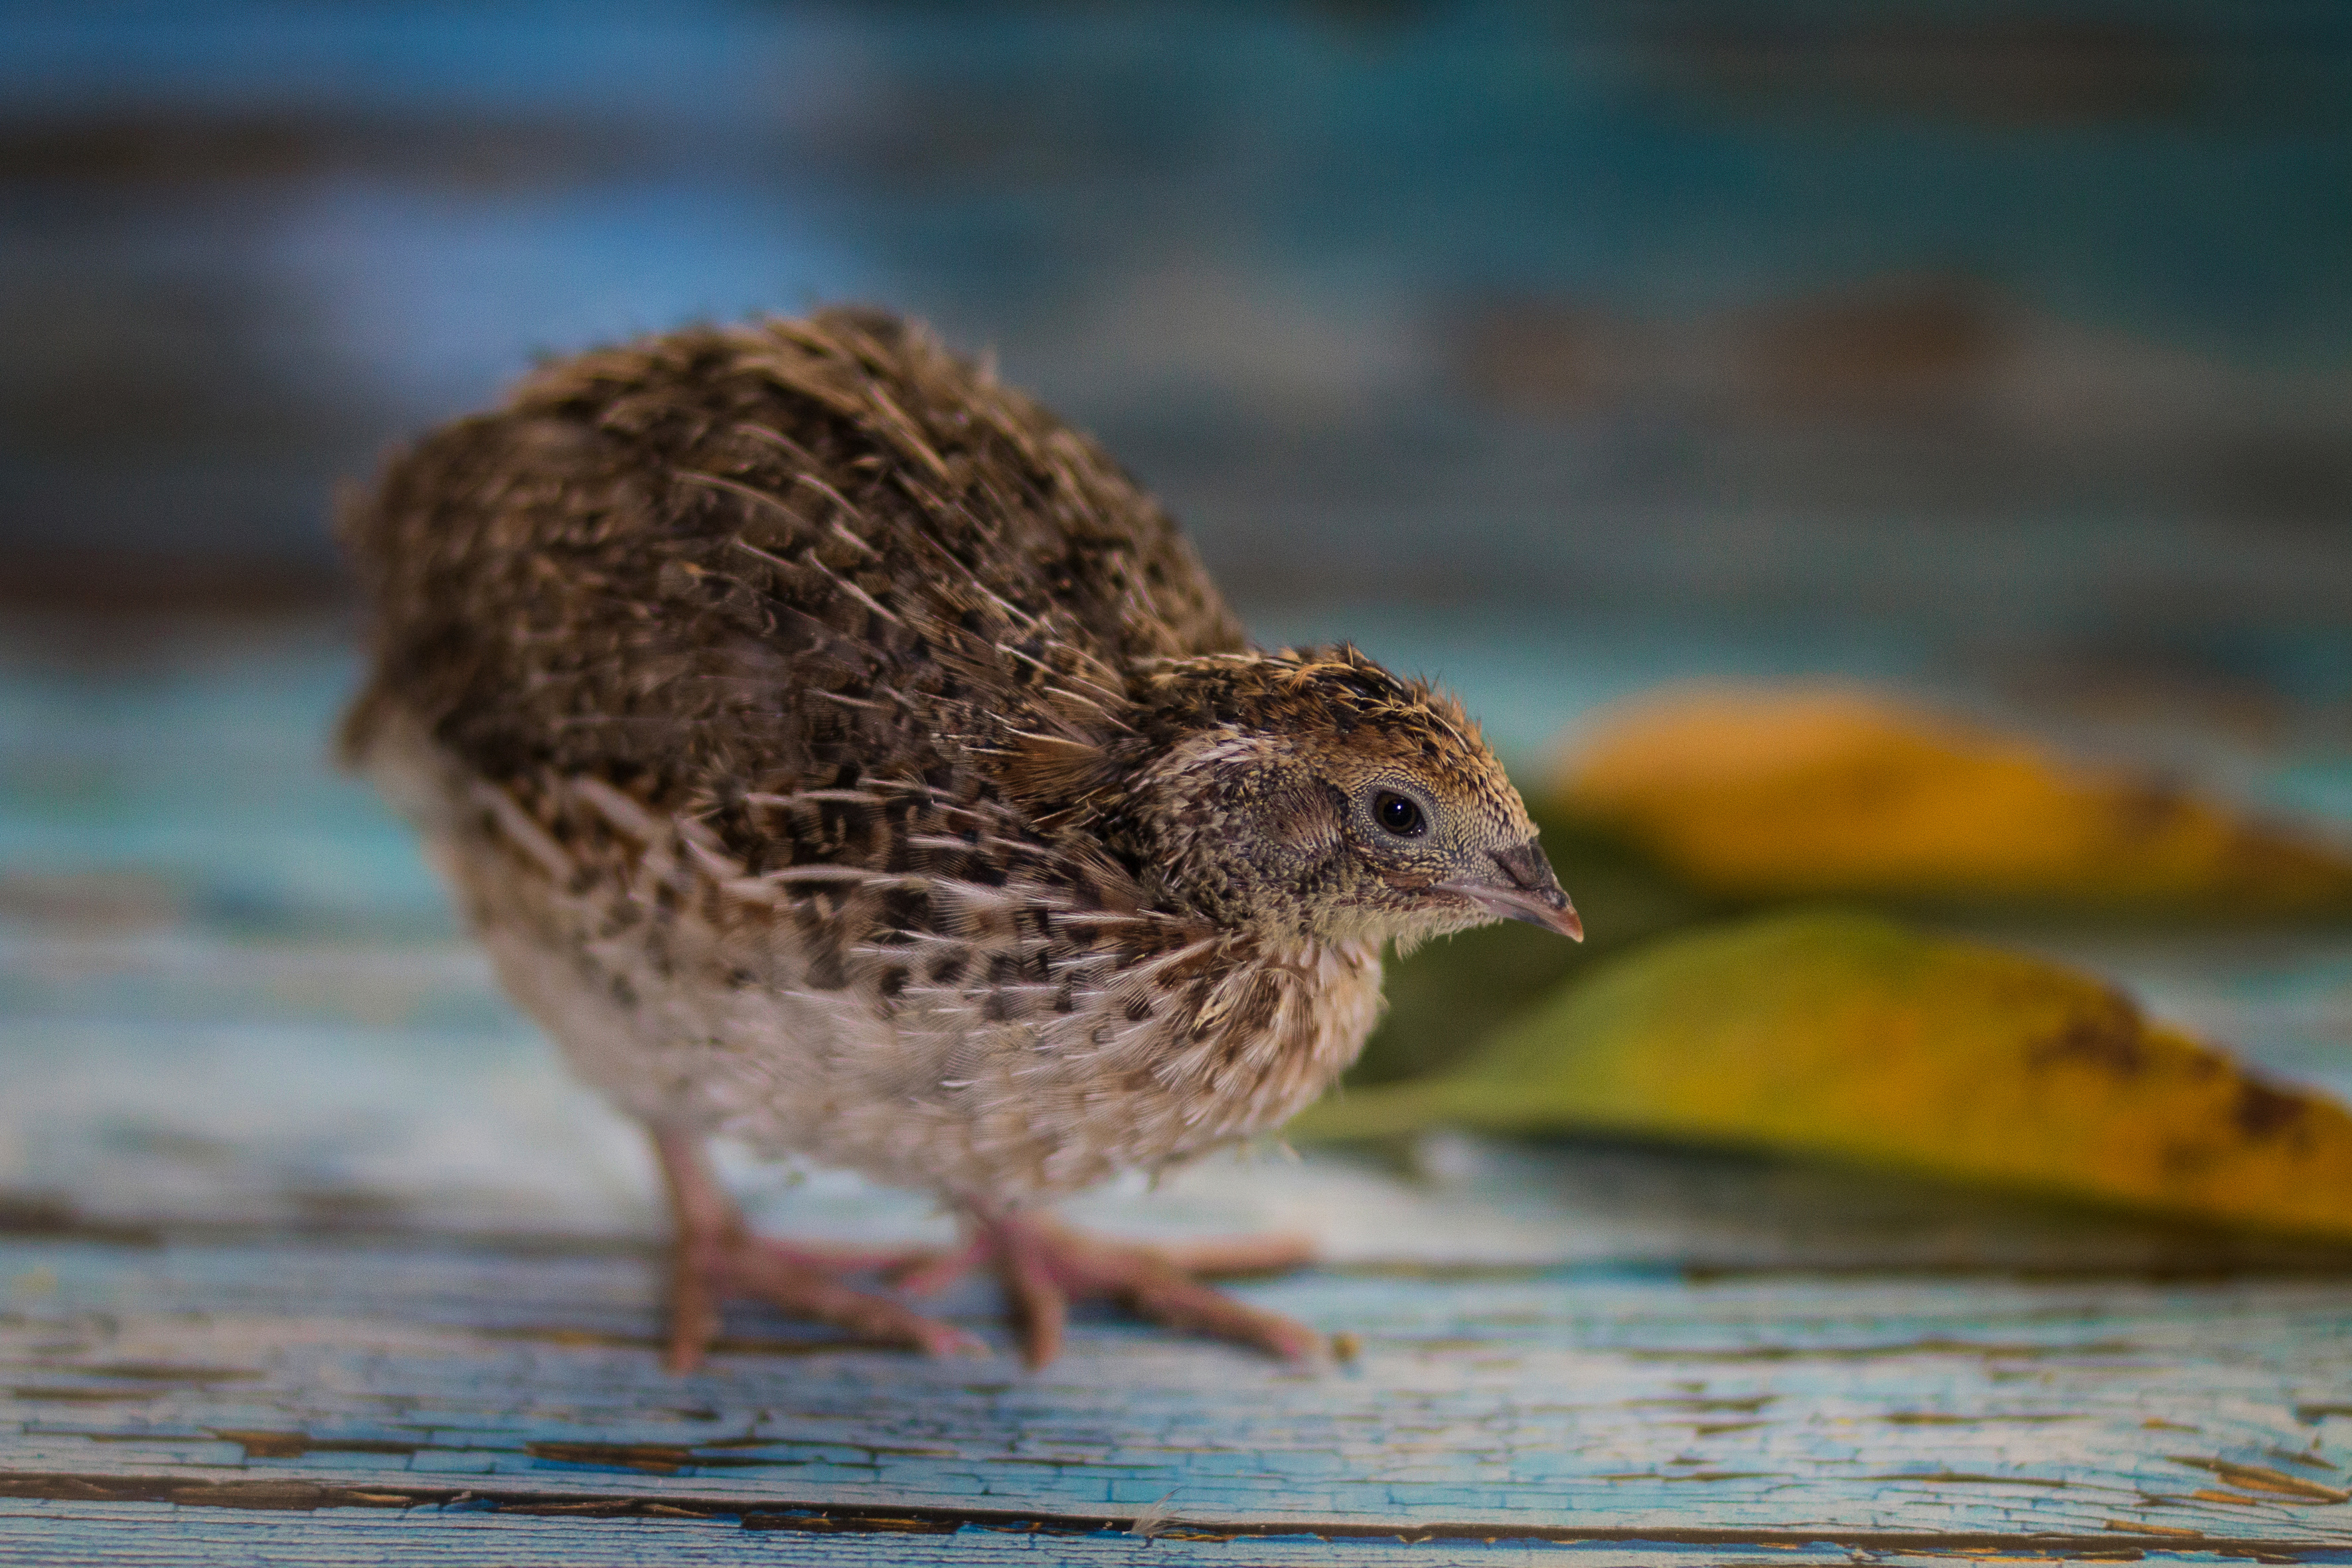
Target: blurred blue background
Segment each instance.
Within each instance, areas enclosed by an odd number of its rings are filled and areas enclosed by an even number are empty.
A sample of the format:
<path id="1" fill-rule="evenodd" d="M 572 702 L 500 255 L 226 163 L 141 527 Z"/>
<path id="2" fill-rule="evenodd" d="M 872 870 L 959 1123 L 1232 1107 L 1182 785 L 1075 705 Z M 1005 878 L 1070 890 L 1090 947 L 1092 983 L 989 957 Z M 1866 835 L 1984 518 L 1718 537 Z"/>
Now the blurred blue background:
<path id="1" fill-rule="evenodd" d="M 1168 6 L 332 0 L 76 5 L 0 0 L 0 1230 L 58 1214 L 588 1229 L 656 1224 L 635 1134 L 572 1088 L 469 947 L 408 830 L 326 758 L 334 713 L 357 679 L 350 606 L 328 531 L 332 498 L 396 441 L 492 399 L 537 356 L 686 322 L 856 298 L 913 311 L 1091 430 L 1170 502 L 1262 639 L 1352 636 L 1379 658 L 1453 684 L 1533 793 L 1553 748 L 1613 700 L 1681 677 L 1860 677 L 2352 840 L 2352 5 L 1835 0 Z M 2218 937 L 2042 931 L 2032 940 L 2291 1081 L 2352 1091 L 2352 957 L 2341 931 Z M 1560 867 L 1603 948 L 1656 919 L 1568 852 Z"/>
<path id="2" fill-rule="evenodd" d="M 1183 517 L 1244 607 L 1277 626 L 1360 605 L 1567 620 L 1901 626 L 1939 637 L 2163 653 L 2343 626 L 2352 600 L 2352 10 L 2334 4 L 1379 3 L 1250 6 L 321 2 L 0 6 L 0 579 L 36 605 L 331 601 L 329 496 L 404 434 L 490 399 L 536 356 L 682 322 L 859 298 L 916 312 L 1102 437 Z"/>

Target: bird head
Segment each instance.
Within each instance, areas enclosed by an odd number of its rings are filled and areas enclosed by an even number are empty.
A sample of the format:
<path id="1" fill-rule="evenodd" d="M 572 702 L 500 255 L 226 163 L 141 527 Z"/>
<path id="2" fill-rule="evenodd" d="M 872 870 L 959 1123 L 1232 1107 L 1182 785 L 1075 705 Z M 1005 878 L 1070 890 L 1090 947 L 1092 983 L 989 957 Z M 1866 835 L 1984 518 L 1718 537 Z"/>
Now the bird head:
<path id="1" fill-rule="evenodd" d="M 1136 741 L 1121 791 L 1122 834 L 1145 876 L 1174 900 L 1227 927 L 1254 927 L 1273 933 L 1412 944 L 1438 935 L 1512 918 L 1581 940 L 1581 924 L 1536 840 L 1537 829 L 1496 757 L 1455 701 L 1423 683 L 1401 679 L 1349 647 L 1335 648 L 1210 656 L 1147 665 L 1130 688 Z"/>

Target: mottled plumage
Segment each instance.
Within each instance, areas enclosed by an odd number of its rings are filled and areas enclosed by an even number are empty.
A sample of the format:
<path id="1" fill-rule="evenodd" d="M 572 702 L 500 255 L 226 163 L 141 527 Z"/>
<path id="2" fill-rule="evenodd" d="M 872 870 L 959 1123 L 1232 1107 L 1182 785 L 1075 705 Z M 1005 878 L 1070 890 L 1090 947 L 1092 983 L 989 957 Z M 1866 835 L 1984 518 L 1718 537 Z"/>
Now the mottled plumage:
<path id="1" fill-rule="evenodd" d="M 1171 521 L 1086 438 L 890 317 L 838 310 L 806 321 L 686 331 L 559 363 L 527 381 L 502 410 L 447 426 L 394 460 L 345 530 L 372 605 L 373 677 L 346 721 L 347 752 L 419 820 L 509 987 L 595 1085 L 657 1131 L 677 1184 L 682 1150 L 709 1131 L 938 1194 L 984 1226 L 1007 1225 L 1022 1205 L 1275 1127 L 1349 1063 L 1377 1016 L 1381 946 L 1508 915 L 1573 926 L 1516 793 L 1454 703 L 1346 649 L 1255 652 Z"/>

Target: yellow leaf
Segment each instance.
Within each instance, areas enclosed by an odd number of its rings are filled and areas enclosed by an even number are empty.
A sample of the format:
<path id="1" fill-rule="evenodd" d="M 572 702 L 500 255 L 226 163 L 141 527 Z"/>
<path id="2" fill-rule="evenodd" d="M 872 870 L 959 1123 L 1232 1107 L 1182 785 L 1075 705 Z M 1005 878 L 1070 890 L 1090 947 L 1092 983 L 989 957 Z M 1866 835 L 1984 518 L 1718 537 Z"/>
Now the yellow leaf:
<path id="1" fill-rule="evenodd" d="M 2298 915 L 2352 912 L 2352 857 L 2141 776 L 2063 764 L 2022 742 L 1851 689 L 1711 689 L 1648 700 L 1604 726 L 1562 768 L 1552 800 L 1563 811 L 1621 833 L 1702 889 L 1743 897 L 1863 895 L 1973 903 L 2021 903 L 2218 915 Z"/>
<path id="2" fill-rule="evenodd" d="M 1874 916 L 1797 910 L 1662 941 L 1577 981 L 1501 1031 L 1463 1068 L 1442 1078 L 1356 1090 L 1315 1107 L 1290 1127 L 1299 1138 L 1383 1136 L 1443 1123 L 1505 1131 L 1598 1130 L 1816 1155 L 2235 1224 L 2352 1237 L 2352 1112 L 2320 1095 L 2264 1082 L 2223 1053 L 2143 1018 L 2130 1002 L 2097 981 L 2034 957 L 1920 934 Z"/>

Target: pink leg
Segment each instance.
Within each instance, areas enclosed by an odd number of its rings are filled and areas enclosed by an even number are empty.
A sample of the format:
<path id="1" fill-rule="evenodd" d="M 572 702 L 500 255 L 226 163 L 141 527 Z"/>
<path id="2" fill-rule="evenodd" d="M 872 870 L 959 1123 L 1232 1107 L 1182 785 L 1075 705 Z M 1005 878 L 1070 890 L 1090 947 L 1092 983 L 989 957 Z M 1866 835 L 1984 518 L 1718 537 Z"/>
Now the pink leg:
<path id="1" fill-rule="evenodd" d="M 655 1128 L 652 1138 L 666 1184 L 675 1230 L 666 1366 L 681 1373 L 698 1368 L 719 1327 L 720 1303 L 730 1297 L 758 1298 L 788 1313 L 833 1324 L 863 1337 L 915 1348 L 935 1355 L 979 1352 L 984 1348 L 970 1335 L 883 1298 L 840 1284 L 839 1274 L 905 1268 L 929 1256 L 929 1252 L 793 1246 L 755 1237 L 710 1171 L 696 1135 Z"/>
<path id="2" fill-rule="evenodd" d="M 1310 1262 L 1313 1246 L 1303 1237 L 1276 1236 L 1160 1247 L 1096 1239 L 1041 1216 L 973 1216 L 969 1244 L 900 1273 L 901 1287 L 919 1292 L 939 1289 L 975 1266 L 992 1265 L 1006 1287 L 1026 1362 L 1034 1368 L 1050 1363 L 1060 1351 L 1070 1300 L 1106 1299 L 1166 1326 L 1256 1346 L 1291 1362 L 1318 1360 L 1329 1351 L 1325 1338 L 1301 1323 L 1238 1302 L 1193 1277 L 1276 1272 Z"/>
<path id="3" fill-rule="evenodd" d="M 971 1271 L 990 1264 L 995 1253 L 987 1239 L 974 1235 L 953 1247 L 915 1257 L 888 1270 L 891 1280 L 898 1289 L 914 1295 L 930 1295 L 940 1291 Z"/>

